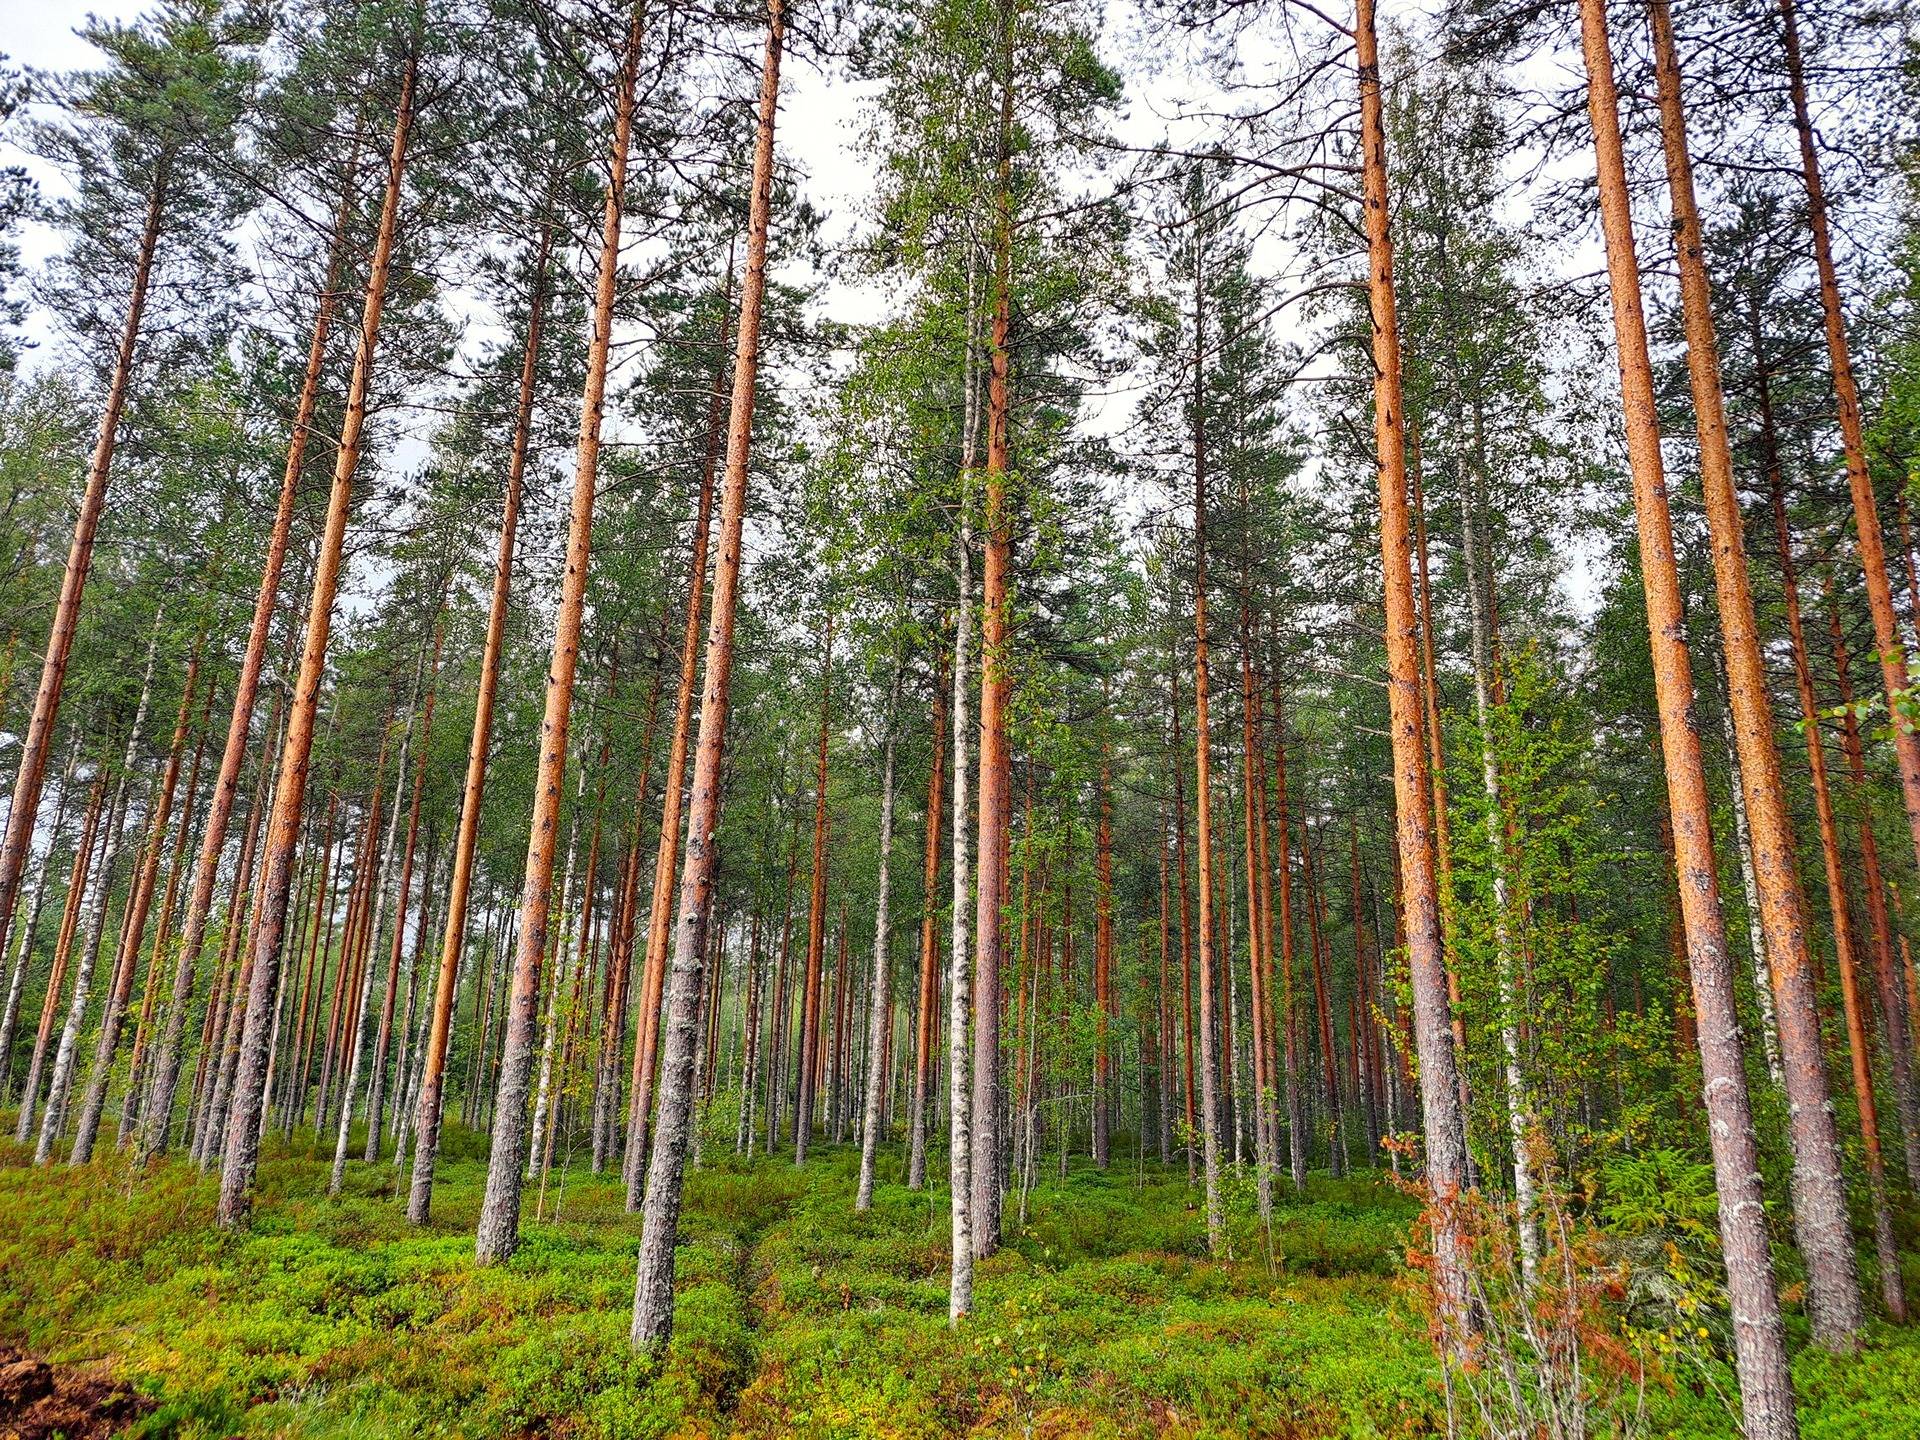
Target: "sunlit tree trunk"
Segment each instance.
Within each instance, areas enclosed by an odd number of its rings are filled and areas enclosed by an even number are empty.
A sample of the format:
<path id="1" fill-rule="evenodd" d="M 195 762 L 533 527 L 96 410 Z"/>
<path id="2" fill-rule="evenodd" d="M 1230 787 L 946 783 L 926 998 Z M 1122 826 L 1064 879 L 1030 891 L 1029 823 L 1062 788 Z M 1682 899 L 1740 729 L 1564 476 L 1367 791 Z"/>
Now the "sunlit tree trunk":
<path id="1" fill-rule="evenodd" d="M 334 472 L 312 585 L 303 650 L 286 729 L 261 875 L 261 925 L 252 945 L 253 965 L 223 1155 L 218 1220 L 229 1229 L 245 1223 L 250 1210 L 264 1107 L 287 912 L 314 733 L 354 480 L 365 424 L 374 360 L 397 232 L 401 190 L 414 111 L 417 53 L 408 49 L 388 161 L 385 192 L 362 310 L 362 325 L 336 448 Z"/>
<path id="2" fill-rule="evenodd" d="M 1430 772 L 1420 736 L 1419 672 L 1404 445 L 1404 415 L 1394 286 L 1386 154 L 1373 0 L 1356 0 L 1355 59 L 1360 93 L 1362 169 L 1374 370 L 1373 392 L 1380 503 L 1389 712 L 1404 923 L 1413 996 L 1426 1151 L 1426 1180 L 1435 1209 L 1433 1236 L 1435 1274 L 1445 1324 L 1457 1331 L 1464 1321 L 1465 1290 L 1454 1201 L 1467 1177 L 1441 937 L 1431 829 Z"/>
<path id="3" fill-rule="evenodd" d="M 1794 1164 L 1794 1208 L 1797 1236 L 1808 1264 L 1810 1297 L 1816 1333 L 1824 1345 L 1846 1345 L 1862 1319 L 1838 1144 L 1824 1060 L 1792 829 L 1776 750 L 1769 683 L 1759 645 L 1728 437 L 1703 233 L 1695 199 L 1680 76 L 1668 0 L 1650 0 L 1662 136 L 1673 216 L 1691 388 L 1739 772 L 1751 836 L 1762 925 L 1780 1035 Z M 1651 455 L 1659 460 L 1657 430 Z"/>
<path id="4" fill-rule="evenodd" d="M 1693 681 L 1665 482 L 1604 0 L 1580 0 L 1581 27 L 1628 446 L 1679 890 L 1716 1180 L 1745 1424 L 1750 1437 L 1788 1437 L 1796 1433 L 1794 1403 L 1771 1261 L 1729 955 L 1709 825 L 1709 804 L 1693 707 Z M 1859 1310 L 1850 1249 L 1840 1256 L 1816 1248 L 1806 1255 L 1810 1270 L 1822 1272 L 1819 1289 Z M 1828 1228 L 1822 1216 L 1815 1235 Z"/>
<path id="5" fill-rule="evenodd" d="M 349 167 L 334 220 L 326 276 L 317 304 L 303 378 L 296 404 L 273 524 L 268 537 L 259 586 L 236 685 L 220 767 L 216 778 L 175 964 L 167 1018 L 155 1059 L 155 1085 L 142 1133 L 141 1154 L 147 1158 L 166 1149 L 194 983 L 248 743 L 259 686 L 289 546 L 294 508 L 314 419 L 338 299 L 352 207 L 357 198 L 356 167 Z"/>
<path id="6" fill-rule="evenodd" d="M 498 1082 L 494 1097 L 487 1183 L 476 1238 L 476 1257 L 482 1264 L 505 1259 L 517 1245 L 523 1168 L 528 1144 L 527 1102 L 541 965 L 547 948 L 552 875 L 567 751 L 568 731 L 590 559 L 592 526 L 630 141 L 645 9 L 637 5 L 630 20 L 617 87 L 613 133 L 563 573 L 540 737 L 538 769 Z M 423 1144 L 416 1158 L 416 1189 L 424 1156 L 431 1185 L 431 1158 Z"/>
<path id="7" fill-rule="evenodd" d="M 694 703 L 714 482 L 724 438 L 722 401 L 725 393 L 726 364 L 723 358 L 716 366 L 709 402 L 708 434 L 688 563 L 687 598 L 675 719 L 664 782 L 662 819 L 650 902 L 640 1028 L 636 1041 L 629 1093 L 630 1108 L 623 1168 L 628 1210 L 639 1209 L 653 1102 L 661 1007 L 671 931 L 674 884 L 678 871 L 682 797 Z M 723 357 L 727 348 L 732 299 L 733 259 L 731 249 L 722 294 L 722 317 L 717 353 Z"/>
<path id="8" fill-rule="evenodd" d="M 692 1108 L 691 1082 L 702 963 L 713 897 L 728 704 L 767 261 L 767 243 L 774 161 L 774 126 L 785 25 L 785 0 L 769 0 L 750 194 L 745 269 L 738 324 L 714 585 L 675 945 L 664 1005 L 665 1038 L 656 1137 L 649 1163 L 631 1336 L 636 1349 L 656 1353 L 664 1348 L 672 1329 L 674 1255 Z"/>
<path id="9" fill-rule="evenodd" d="M 127 403 L 153 267 L 170 190 L 171 166 L 165 154 L 156 162 L 145 215 L 136 247 L 132 281 L 119 346 L 108 382 L 105 404 L 77 513 L 73 535 L 49 629 L 47 648 L 15 776 L 4 836 L 0 841 L 0 955 L 6 951 L 21 881 L 37 823 L 39 801 L 53 741 L 68 662 L 79 621 L 82 597 L 89 575 L 95 539 L 108 488 L 121 419 Z"/>

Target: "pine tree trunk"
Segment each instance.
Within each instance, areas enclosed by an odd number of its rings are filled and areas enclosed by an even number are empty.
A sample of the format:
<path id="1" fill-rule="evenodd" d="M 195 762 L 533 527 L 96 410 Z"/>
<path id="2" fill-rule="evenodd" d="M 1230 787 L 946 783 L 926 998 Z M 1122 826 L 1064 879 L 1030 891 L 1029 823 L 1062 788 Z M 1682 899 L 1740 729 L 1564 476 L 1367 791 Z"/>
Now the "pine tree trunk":
<path id="1" fill-rule="evenodd" d="M 1373 0 L 1357 0 L 1355 34 L 1360 103 L 1365 227 L 1368 241 L 1375 431 L 1378 458 L 1389 709 L 1403 910 L 1414 1005 L 1426 1148 L 1426 1180 L 1435 1209 L 1433 1244 L 1442 1320 L 1456 1334 L 1464 1323 L 1465 1289 L 1454 1200 L 1467 1178 L 1443 954 L 1431 830 L 1431 779 L 1420 737 L 1419 665 L 1410 550 L 1399 345 L 1395 305 L 1386 154 Z"/>
<path id="2" fill-rule="evenodd" d="M 14 962 L 10 972 L 4 1014 L 0 1019 L 0 1104 L 12 1096 L 11 1062 L 25 987 L 29 972 L 42 909 L 60 837 L 74 793 L 74 781 L 80 750 L 77 733 L 69 745 L 68 760 L 62 777 L 60 798 L 37 871 L 25 925 L 18 929 Z"/>
<path id="3" fill-rule="evenodd" d="M 1859 995 L 1856 958 L 1859 950 L 1850 935 L 1844 947 L 1839 942 L 1841 912 L 1836 912 L 1836 954 L 1868 1186 L 1883 1300 L 1890 1320 L 1903 1325 L 1908 1315 L 1888 1191 L 1873 1080 L 1868 1018 Z M 1838 607 L 1828 589 L 1829 632 L 1833 647 L 1838 694 L 1841 702 L 1842 744 L 1862 820 L 1859 829 L 1864 886 L 1871 897 L 1884 886 L 1865 798 L 1865 770 L 1850 674 L 1851 659 L 1846 647 Z M 1896 993 L 1892 1008 L 1883 1007 L 1883 1020 L 1890 1031 L 1903 1020 Z M 1901 1068 L 1895 1059 L 1892 1067 L 1897 1078 Z M 1851 930 L 1851 915 L 1847 914 L 1846 928 Z"/>
<path id="4" fill-rule="evenodd" d="M 630 1088 L 630 1108 L 623 1168 L 628 1211 L 639 1209 L 653 1102 L 661 1007 L 671 933 L 672 904 L 679 861 L 681 810 L 694 701 L 714 483 L 724 436 L 722 403 L 725 392 L 726 363 L 717 363 L 710 396 L 708 434 L 688 563 L 687 598 L 675 719 L 664 785 L 662 817 L 650 903 L 640 1031 L 636 1041 Z M 717 353 L 725 356 L 732 303 L 733 256 L 730 248 Z"/>
<path id="5" fill-rule="evenodd" d="M 195 726 L 196 738 L 185 781 L 184 796 L 155 932 L 155 942 L 146 973 L 141 1010 L 129 1059 L 129 1079 L 123 1094 L 115 1147 L 124 1151 L 143 1122 L 146 1107 L 151 1101 L 149 1068 L 159 979 L 172 939 L 179 887 L 193 835 L 199 779 L 209 727 L 214 686 L 210 683 L 205 687 L 200 716 Z"/>
<path id="6" fill-rule="evenodd" d="M 539 760 L 498 1084 L 494 1097 L 487 1183 L 476 1238 L 476 1259 L 482 1264 L 506 1259 L 517 1245 L 522 1181 L 528 1142 L 527 1104 L 541 967 L 547 948 L 551 882 L 567 751 L 568 730 L 590 561 L 592 525 L 628 163 L 645 9 L 643 4 L 635 7 L 628 29 L 615 102 L 615 118 L 565 558 L 538 750 Z M 415 1189 L 422 1188 L 421 1157 L 426 1161 L 425 1183 L 431 1188 L 431 1157 L 424 1146 L 416 1160 Z"/>
<path id="7" fill-rule="evenodd" d="M 130 897 L 121 944 L 115 963 L 87 1085 L 78 1117 L 69 1163 L 78 1166 L 91 1160 L 138 961 L 172 811 L 201 663 L 198 643 L 188 663 L 174 732 L 157 795 L 152 806 L 142 863 Z"/>
<path id="8" fill-rule="evenodd" d="M 269 533 L 258 592 L 236 686 L 219 773 L 215 783 L 176 960 L 165 1027 L 155 1058 L 155 1086 L 142 1134 L 141 1153 L 144 1159 L 163 1152 L 167 1145 L 193 986 L 246 754 L 255 705 L 290 540 L 294 507 L 314 418 L 347 245 L 347 228 L 356 191 L 351 168 L 334 221 L 326 276 L 316 309 L 305 370 L 294 416 L 273 524 Z"/>
<path id="9" fill-rule="evenodd" d="M 1802 1248 L 1807 1254 L 1816 1326 L 1824 1343 L 1850 1346 L 1849 1330 L 1821 1324 L 1822 1310 L 1858 1316 L 1857 1280 L 1846 1295 L 1841 1264 L 1816 1257 L 1853 1251 L 1846 1220 L 1845 1190 L 1823 1056 L 1794 842 L 1774 738 L 1772 706 L 1755 621 L 1728 439 L 1703 235 L 1695 201 L 1678 64 L 1667 0 L 1650 4 L 1666 165 L 1674 216 L 1691 382 L 1736 744 L 1753 849 L 1763 929 L 1782 1047 L 1795 1161 L 1796 1211 Z"/>
<path id="10" fill-rule="evenodd" d="M 1783 49 L 1808 201 L 1807 217 L 1819 281 L 1824 327 L 1855 522 L 1857 551 L 1865 582 L 1900 777 L 1905 814 L 1916 855 L 1920 859 L 1920 738 L 1900 699 L 1910 683 L 1908 662 L 1893 607 L 1882 533 L 1866 449 L 1863 420 L 1831 246 L 1827 202 L 1810 112 L 1794 0 L 1778 0 L 1783 30 Z M 1860 1319 L 1857 1303 L 1851 1311 L 1816 1325 L 1822 1343 L 1831 1346 L 1835 1335 L 1854 1336 Z"/>
<path id="11" fill-rule="evenodd" d="M 0 955 L 6 951 L 20 885 L 37 822 L 38 808 L 65 680 L 66 668 L 79 622 L 81 602 L 89 574 L 97 530 L 105 502 L 122 414 L 128 401 L 134 363 L 169 191 L 170 159 L 164 153 L 156 163 L 137 249 L 126 316 L 59 592 L 52 617 L 46 653 L 16 771 L 4 837 L 0 842 Z"/>
<path id="12" fill-rule="evenodd" d="M 417 52 L 408 49 L 392 140 L 382 210 L 363 303 L 361 331 L 337 444 L 329 502 L 314 573 L 299 673 L 289 714 L 262 871 L 261 924 L 253 945 L 249 995 L 230 1109 L 217 1217 L 222 1225 L 234 1229 L 248 1220 L 257 1163 L 293 864 L 300 831 L 310 757 L 354 479 L 364 427 L 376 349 L 397 232 L 402 183 L 414 110 Z"/>
<path id="13" fill-rule="evenodd" d="M 91 878 L 87 928 L 81 943 L 80 956 L 67 1016 L 54 1055 L 47 1100 L 35 1153 L 35 1165 L 47 1165 L 64 1126 L 77 1061 L 78 1049 L 114 883 L 114 875 L 125 836 L 129 789 L 150 702 L 162 619 L 156 611 L 139 696 L 108 811 L 103 854 Z M 31 1111 L 31 1093 L 21 1112 L 20 1137 L 24 1143 Z M 133 913 L 130 904 L 123 915 L 123 921 Z"/>
<path id="14" fill-rule="evenodd" d="M 1794 1402 L 1772 1269 L 1729 954 L 1709 828 L 1709 805 L 1693 708 L 1693 683 L 1662 461 L 1604 0 L 1581 0 L 1582 41 L 1588 79 L 1588 106 L 1597 151 L 1600 197 L 1657 698 L 1682 911 L 1716 1179 L 1745 1424 L 1753 1440 L 1795 1434 Z M 1841 1253 L 1817 1245 L 1805 1253 L 1824 1325 L 1843 1335 L 1857 1328 L 1859 1303 L 1850 1247 Z M 1831 1214 L 1801 1214 L 1802 1235 L 1832 1235 Z M 1803 1193 L 1797 1212 L 1815 1200 Z"/>
<path id="15" fill-rule="evenodd" d="M 31 1137 L 39 1100 L 40 1085 L 82 909 L 93 864 L 95 842 L 99 835 L 107 790 L 105 765 L 97 766 L 79 840 L 71 864 L 62 916 L 16 1121 L 15 1143 L 25 1145 Z"/>
<path id="16" fill-rule="evenodd" d="M 767 37 L 760 91 L 748 220 L 746 265 L 738 324 L 717 557 L 705 663 L 705 672 L 674 952 L 665 999 L 665 1043 L 661 1071 L 659 1118 L 650 1162 L 636 1280 L 632 1341 L 637 1349 L 655 1354 L 664 1348 L 672 1329 L 674 1252 L 689 1134 L 694 1033 L 706 933 L 713 899 L 725 735 L 758 364 L 774 155 L 774 125 L 785 24 L 785 0 L 769 0 Z"/>

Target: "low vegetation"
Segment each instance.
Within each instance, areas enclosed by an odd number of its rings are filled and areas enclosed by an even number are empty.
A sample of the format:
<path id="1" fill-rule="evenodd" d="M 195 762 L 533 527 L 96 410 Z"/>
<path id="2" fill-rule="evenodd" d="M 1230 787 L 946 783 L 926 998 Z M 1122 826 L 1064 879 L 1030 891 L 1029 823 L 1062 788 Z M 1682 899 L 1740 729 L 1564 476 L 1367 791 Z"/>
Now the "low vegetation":
<path id="1" fill-rule="evenodd" d="M 505 1266 L 476 1267 L 471 1239 L 485 1177 L 478 1139 L 458 1132 L 428 1230 L 407 1226 L 388 1165 L 352 1169 L 345 1194 L 326 1199 L 328 1156 L 270 1148 L 254 1227 L 231 1235 L 214 1226 L 215 1185 L 181 1163 L 140 1173 L 113 1160 L 97 1185 L 28 1166 L 18 1146 L 0 1150 L 0 1340 L 65 1367 L 108 1367 L 154 1403 L 128 1433 L 143 1436 L 726 1436 L 913 1437 L 926 1435 L 1408 1437 L 1445 1433 L 1448 1405 L 1404 1255 L 1419 1205 L 1383 1175 L 1311 1179 L 1305 1195 L 1281 1195 L 1268 1256 L 1250 1193 L 1233 1197 L 1233 1259 L 1209 1260 L 1199 1194 L 1181 1167 L 1079 1167 L 1036 1188 L 1027 1225 L 979 1272 L 976 1311 L 957 1332 L 947 1326 L 945 1195 L 908 1192 L 890 1155 L 872 1212 L 852 1212 L 858 1151 L 828 1147 L 800 1171 L 783 1159 L 711 1162 L 690 1174 L 673 1346 L 656 1367 L 628 1346 L 637 1220 L 624 1212 L 619 1178 L 556 1169 L 521 1249 Z M 1888 1330 L 1857 1360 L 1800 1355 L 1804 1434 L 1817 1440 L 1894 1436 L 1920 1387 L 1920 1342 Z M 1651 1344 L 1640 1434 L 1731 1437 L 1730 1380 L 1709 1347 L 1660 1355 Z"/>

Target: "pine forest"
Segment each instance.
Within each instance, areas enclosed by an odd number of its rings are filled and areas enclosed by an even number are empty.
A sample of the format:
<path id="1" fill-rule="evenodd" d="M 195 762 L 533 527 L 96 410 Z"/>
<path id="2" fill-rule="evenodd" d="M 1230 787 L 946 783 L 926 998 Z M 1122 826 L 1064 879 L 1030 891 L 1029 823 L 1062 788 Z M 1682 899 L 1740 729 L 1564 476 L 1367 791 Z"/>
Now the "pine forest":
<path id="1" fill-rule="evenodd" d="M 141 1436 L 1232 1440 L 1903 1440 L 1920 1432 L 1920 9 L 1910 0 L 452 0 L 20 0 L 0 29 L 0 1438 Z"/>

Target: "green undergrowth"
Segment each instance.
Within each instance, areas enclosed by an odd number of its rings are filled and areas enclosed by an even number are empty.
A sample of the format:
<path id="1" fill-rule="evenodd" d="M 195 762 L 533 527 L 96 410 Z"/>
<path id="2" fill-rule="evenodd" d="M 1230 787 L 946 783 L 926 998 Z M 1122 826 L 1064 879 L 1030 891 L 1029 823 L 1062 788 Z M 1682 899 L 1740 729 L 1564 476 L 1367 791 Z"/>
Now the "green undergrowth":
<path id="1" fill-rule="evenodd" d="M 1447 1404 L 1407 1277 L 1405 1248 L 1415 1206 L 1383 1179 L 1313 1177 L 1303 1194 L 1281 1194 L 1269 1251 L 1244 1185 L 1231 1194 L 1232 1259 L 1207 1258 L 1204 1219 L 1184 1171 L 1078 1168 L 1035 1189 L 1004 1250 L 977 1268 L 976 1312 L 957 1332 L 947 1324 L 948 1219 L 943 1192 L 909 1193 L 890 1154 L 871 1213 L 852 1213 L 856 1153 L 827 1147 L 801 1172 L 785 1161 L 713 1161 L 690 1175 L 678 1257 L 677 1327 L 669 1354 L 652 1365 L 627 1346 L 638 1221 L 624 1212 L 620 1181 L 575 1168 L 527 1191 L 522 1246 L 506 1265 L 476 1267 L 471 1238 L 486 1174 L 475 1136 L 451 1135 L 429 1228 L 406 1224 L 391 1164 L 350 1166 L 346 1194 L 326 1198 L 327 1161 L 304 1144 L 268 1146 L 253 1226 L 232 1236 L 213 1225 L 215 1184 L 179 1162 L 139 1173 L 112 1159 L 83 1173 L 32 1169 L 20 1149 L 0 1144 L 0 1338 L 62 1363 L 106 1362 L 158 1402 L 134 1433 L 149 1436 L 424 1436 L 703 1437 L 1130 1436 L 1415 1437 L 1447 1433 Z M 1809 1440 L 1913 1434 L 1920 1344 L 1883 1334 L 1864 1356 L 1841 1361 L 1803 1354 L 1797 1367 Z M 1702 1438 L 1736 1433 L 1715 1388 L 1726 1376 L 1704 1371 L 1649 1387 L 1645 1434 Z"/>

